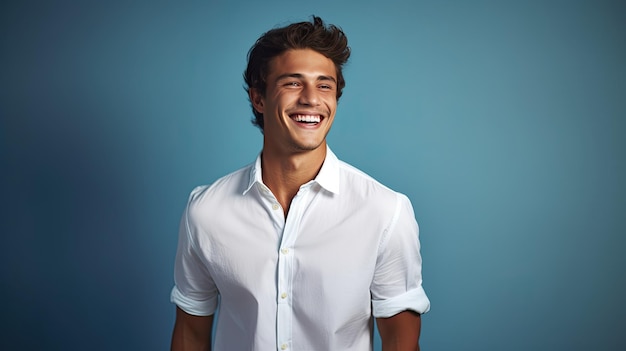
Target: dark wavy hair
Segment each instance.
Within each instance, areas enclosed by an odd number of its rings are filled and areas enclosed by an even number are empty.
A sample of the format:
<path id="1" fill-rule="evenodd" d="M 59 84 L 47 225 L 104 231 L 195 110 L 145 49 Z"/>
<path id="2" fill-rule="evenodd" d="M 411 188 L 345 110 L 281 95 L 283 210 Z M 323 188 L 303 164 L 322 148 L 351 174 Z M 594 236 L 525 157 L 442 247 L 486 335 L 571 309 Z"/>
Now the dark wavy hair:
<path id="1" fill-rule="evenodd" d="M 251 88 L 258 90 L 262 96 L 265 96 L 267 84 L 268 68 L 270 60 L 290 49 L 311 49 L 332 60 L 335 64 L 337 77 L 337 100 L 341 97 L 345 82 L 342 72 L 342 67 L 348 60 L 351 52 L 345 34 L 339 27 L 332 25 L 326 26 L 320 17 L 312 16 L 312 22 L 304 22 L 294 23 L 284 27 L 272 29 L 261 36 L 248 52 L 248 64 L 244 73 L 245 89 L 248 94 Z M 263 113 L 257 112 L 252 105 L 254 116 L 252 123 L 263 131 L 264 125 Z"/>

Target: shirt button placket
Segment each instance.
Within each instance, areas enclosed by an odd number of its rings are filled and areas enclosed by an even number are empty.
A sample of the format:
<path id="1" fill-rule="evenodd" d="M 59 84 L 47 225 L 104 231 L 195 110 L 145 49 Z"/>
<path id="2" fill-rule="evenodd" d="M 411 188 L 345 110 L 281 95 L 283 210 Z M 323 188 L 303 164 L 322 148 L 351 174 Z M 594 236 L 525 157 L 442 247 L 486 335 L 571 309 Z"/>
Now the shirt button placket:
<path id="1" fill-rule="evenodd" d="M 294 198 L 290 207 L 289 214 L 286 220 L 280 245 L 278 261 L 278 283 L 277 287 L 278 291 L 277 332 L 277 350 L 289 350 L 292 346 L 292 332 L 293 314 L 292 305 L 294 296 L 292 292 L 294 261 L 294 244 L 299 231 L 300 224 L 308 198 L 308 189 L 304 188 L 299 191 Z"/>
<path id="2" fill-rule="evenodd" d="M 287 248 L 280 248 L 279 266 L 278 291 L 279 291 L 278 302 L 278 350 L 285 350 L 289 349 L 289 344 L 291 336 L 291 304 L 289 290 L 290 286 L 291 266 L 289 251 Z"/>

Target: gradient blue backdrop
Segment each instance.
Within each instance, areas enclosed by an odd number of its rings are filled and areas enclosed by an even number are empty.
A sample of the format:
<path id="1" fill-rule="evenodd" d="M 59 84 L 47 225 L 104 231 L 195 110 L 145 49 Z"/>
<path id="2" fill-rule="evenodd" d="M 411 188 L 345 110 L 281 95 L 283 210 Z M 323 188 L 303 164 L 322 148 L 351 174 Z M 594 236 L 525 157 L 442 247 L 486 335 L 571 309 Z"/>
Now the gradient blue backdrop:
<path id="1" fill-rule="evenodd" d="M 241 77 L 248 48 L 263 31 L 316 14 L 344 28 L 354 53 L 345 71 L 347 85 L 329 141 L 337 155 L 411 198 L 421 227 L 424 263 L 424 285 L 432 301 L 432 311 L 423 318 L 422 348 L 428 350 L 626 350 L 625 224 L 626 8 L 624 1 L 271 1 L 260 2 L 52 1 L 4 1 L 0 7 L 0 99 L 1 223 L 0 256 L 1 302 L 0 350 L 167 350 L 175 313 L 169 301 L 179 217 L 190 190 L 252 161 L 261 148 L 261 135 L 249 122 L 251 116 Z"/>

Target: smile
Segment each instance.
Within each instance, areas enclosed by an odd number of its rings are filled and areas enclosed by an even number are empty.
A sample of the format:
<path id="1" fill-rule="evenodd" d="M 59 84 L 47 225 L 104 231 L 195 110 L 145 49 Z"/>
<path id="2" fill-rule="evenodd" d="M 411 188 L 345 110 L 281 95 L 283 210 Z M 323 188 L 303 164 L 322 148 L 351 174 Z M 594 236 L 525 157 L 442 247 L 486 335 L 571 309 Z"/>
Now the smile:
<path id="1" fill-rule="evenodd" d="M 322 118 L 320 115 L 311 115 L 297 114 L 293 114 L 295 115 L 290 115 L 290 118 L 294 120 L 295 122 L 311 124 L 316 124 L 321 122 Z"/>

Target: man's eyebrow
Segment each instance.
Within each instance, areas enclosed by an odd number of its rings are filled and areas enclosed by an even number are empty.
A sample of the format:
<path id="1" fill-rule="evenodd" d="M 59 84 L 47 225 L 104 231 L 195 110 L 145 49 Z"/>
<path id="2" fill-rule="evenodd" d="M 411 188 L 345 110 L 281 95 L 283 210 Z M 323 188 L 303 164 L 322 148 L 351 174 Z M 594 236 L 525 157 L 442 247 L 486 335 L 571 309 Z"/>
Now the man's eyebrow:
<path id="1" fill-rule="evenodd" d="M 301 79 L 305 77 L 302 74 L 298 73 L 286 73 L 277 77 L 276 80 L 277 82 L 283 80 L 283 79 L 294 78 Z M 331 81 L 335 83 L 337 83 L 336 79 L 334 77 L 325 75 L 319 75 L 316 80 L 319 81 Z"/>
<path id="2" fill-rule="evenodd" d="M 330 76 L 320 75 L 322 76 L 318 76 L 317 80 L 320 81 L 324 81 L 329 80 L 335 83 L 337 83 L 336 79 L 334 77 Z"/>

